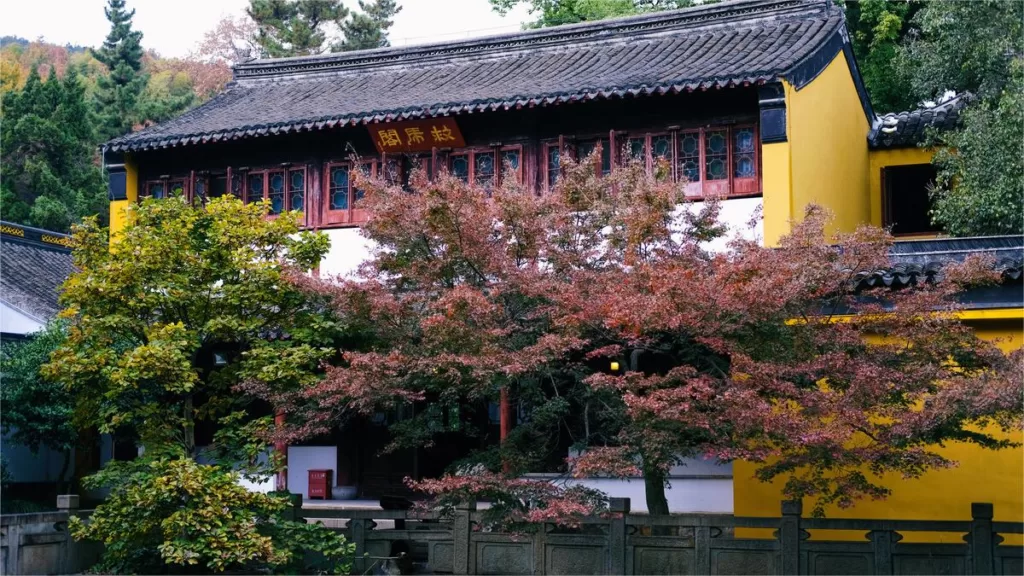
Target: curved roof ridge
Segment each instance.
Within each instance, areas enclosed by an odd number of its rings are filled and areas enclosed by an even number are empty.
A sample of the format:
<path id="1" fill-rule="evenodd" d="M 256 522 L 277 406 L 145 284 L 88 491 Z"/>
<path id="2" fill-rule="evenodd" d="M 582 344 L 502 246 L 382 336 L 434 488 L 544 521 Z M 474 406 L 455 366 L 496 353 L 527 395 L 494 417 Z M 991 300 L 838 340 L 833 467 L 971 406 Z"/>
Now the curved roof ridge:
<path id="1" fill-rule="evenodd" d="M 269 135 L 330 129 L 340 126 L 527 107 L 555 105 L 567 102 L 683 92 L 761 84 L 787 78 L 799 87 L 813 78 L 846 43 L 843 11 L 820 0 L 739 0 L 720 4 L 567 27 L 498 37 L 510 41 L 499 50 L 494 42 L 467 41 L 413 48 L 384 49 L 330 56 L 261 61 L 236 67 L 236 76 L 246 69 L 253 73 L 230 85 L 224 93 L 175 119 L 107 142 L 105 151 L 137 150 L 188 145 Z M 526 44 L 511 46 L 526 36 Z"/>
<path id="2" fill-rule="evenodd" d="M 235 80 L 290 76 L 321 72 L 330 72 L 426 62 L 463 56 L 509 55 L 510 51 L 536 50 L 584 40 L 595 42 L 624 40 L 682 30 L 710 29 L 739 21 L 766 20 L 797 14 L 824 13 L 832 9 L 828 0 L 731 0 L 719 3 L 610 19 L 493 35 L 470 39 L 439 42 L 400 47 L 391 47 L 308 56 L 254 60 L 234 66 Z"/>

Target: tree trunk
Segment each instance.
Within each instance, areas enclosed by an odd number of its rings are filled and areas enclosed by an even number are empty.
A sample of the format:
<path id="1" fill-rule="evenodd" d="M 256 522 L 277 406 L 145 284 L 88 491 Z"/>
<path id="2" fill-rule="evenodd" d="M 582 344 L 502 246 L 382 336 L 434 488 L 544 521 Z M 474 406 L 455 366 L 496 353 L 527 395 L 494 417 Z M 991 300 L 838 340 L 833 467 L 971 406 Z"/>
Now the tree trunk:
<path id="1" fill-rule="evenodd" d="M 665 492 L 665 476 L 663 472 L 655 466 L 645 466 L 643 471 L 645 485 L 646 501 L 649 514 L 654 515 L 665 515 L 669 514 L 669 508 Z"/>

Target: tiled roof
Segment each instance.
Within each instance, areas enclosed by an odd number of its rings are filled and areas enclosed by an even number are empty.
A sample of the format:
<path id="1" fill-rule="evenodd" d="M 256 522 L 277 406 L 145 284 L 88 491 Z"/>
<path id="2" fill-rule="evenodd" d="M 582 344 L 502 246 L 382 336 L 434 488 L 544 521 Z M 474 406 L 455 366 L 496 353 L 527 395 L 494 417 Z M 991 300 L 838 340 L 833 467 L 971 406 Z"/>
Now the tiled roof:
<path id="1" fill-rule="evenodd" d="M 235 81 L 219 96 L 176 119 L 109 141 L 105 149 L 113 151 L 167 147 L 382 121 L 557 104 L 564 102 L 710 89 L 788 79 L 802 87 L 848 43 L 841 9 L 823 0 L 738 0 L 686 9 L 442 44 L 371 50 L 311 57 L 255 61 L 235 67 Z"/>
<path id="2" fill-rule="evenodd" d="M 68 235 L 2 222 L 0 226 L 0 301 L 42 322 L 46 322 L 59 312 L 58 295 L 60 287 L 73 270 L 71 251 L 67 246 Z"/>
<path id="3" fill-rule="evenodd" d="M 925 140 L 927 130 L 930 126 L 942 131 L 957 127 L 960 113 L 971 97 L 967 92 L 936 106 L 908 111 L 886 114 L 876 118 L 869 135 L 869 144 L 872 149 L 914 147 Z"/>
<path id="4" fill-rule="evenodd" d="M 982 254 L 991 256 L 995 270 L 1001 273 L 1004 282 L 1021 282 L 1024 265 L 1024 236 L 995 236 L 971 238 L 949 238 L 895 242 L 890 250 L 891 267 L 887 269 L 863 271 L 856 275 L 855 282 L 858 289 L 878 287 L 899 287 L 924 282 L 940 281 L 942 277 L 942 268 L 949 263 L 962 261 L 970 254 Z"/>

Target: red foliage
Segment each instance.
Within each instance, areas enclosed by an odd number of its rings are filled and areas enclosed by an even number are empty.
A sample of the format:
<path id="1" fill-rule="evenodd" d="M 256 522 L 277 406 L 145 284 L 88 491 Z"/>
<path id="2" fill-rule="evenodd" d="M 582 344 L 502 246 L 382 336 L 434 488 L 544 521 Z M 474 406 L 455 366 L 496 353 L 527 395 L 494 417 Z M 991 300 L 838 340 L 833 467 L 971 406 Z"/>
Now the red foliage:
<path id="1" fill-rule="evenodd" d="M 375 242 L 374 253 L 357 278 L 307 282 L 331 298 L 347 325 L 364 336 L 366 349 L 345 351 L 344 362 L 328 368 L 325 380 L 303 394 L 321 413 L 307 418 L 299 434 L 319 433 L 332 421 L 322 413 L 365 412 L 416 400 L 493 399 L 507 383 L 544 379 L 553 368 L 601 357 L 627 364 L 631 353 L 661 360 L 636 372 L 591 372 L 581 383 L 621 398 L 625 421 L 609 448 L 596 446 L 571 463 L 574 474 L 633 475 L 638 469 L 663 470 L 687 455 L 758 461 L 760 479 L 786 478 L 787 497 L 816 496 L 818 507 L 888 494 L 876 476 L 893 471 L 914 479 L 930 468 L 953 466 L 933 449 L 941 441 L 968 441 L 995 448 L 1009 445 L 985 426 L 1020 429 L 1022 409 L 1021 355 L 1008 357 L 957 320 L 954 294 L 966 284 L 993 280 L 986 266 L 976 260 L 946 268 L 944 282 L 897 290 L 853 291 L 855 275 L 887 266 L 888 235 L 869 226 L 828 238 L 828 215 L 813 207 L 776 249 L 736 237 L 725 252 L 708 252 L 706 241 L 718 234 L 716 201 L 680 208 L 681 190 L 632 164 L 603 179 L 593 175 L 592 164 L 566 162 L 565 174 L 551 195 L 535 196 L 508 182 L 492 195 L 444 174 L 431 183 L 419 174 L 410 193 L 375 180 L 362 182 L 372 217 L 362 232 Z M 472 482 L 498 483 L 495 475 L 418 485 L 433 493 L 464 490 Z"/>

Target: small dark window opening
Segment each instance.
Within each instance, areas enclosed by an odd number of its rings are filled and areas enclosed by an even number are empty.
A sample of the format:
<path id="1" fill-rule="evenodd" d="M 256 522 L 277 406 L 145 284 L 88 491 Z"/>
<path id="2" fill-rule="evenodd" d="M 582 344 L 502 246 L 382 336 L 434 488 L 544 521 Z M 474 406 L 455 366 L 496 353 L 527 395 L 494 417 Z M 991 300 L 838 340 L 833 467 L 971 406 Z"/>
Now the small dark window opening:
<path id="1" fill-rule="evenodd" d="M 941 229 L 932 223 L 930 213 L 932 207 L 929 192 L 936 179 L 936 169 L 930 164 L 912 165 L 888 167 L 882 170 L 883 208 L 883 224 L 891 227 L 893 235 L 901 235 L 937 232 Z"/>

